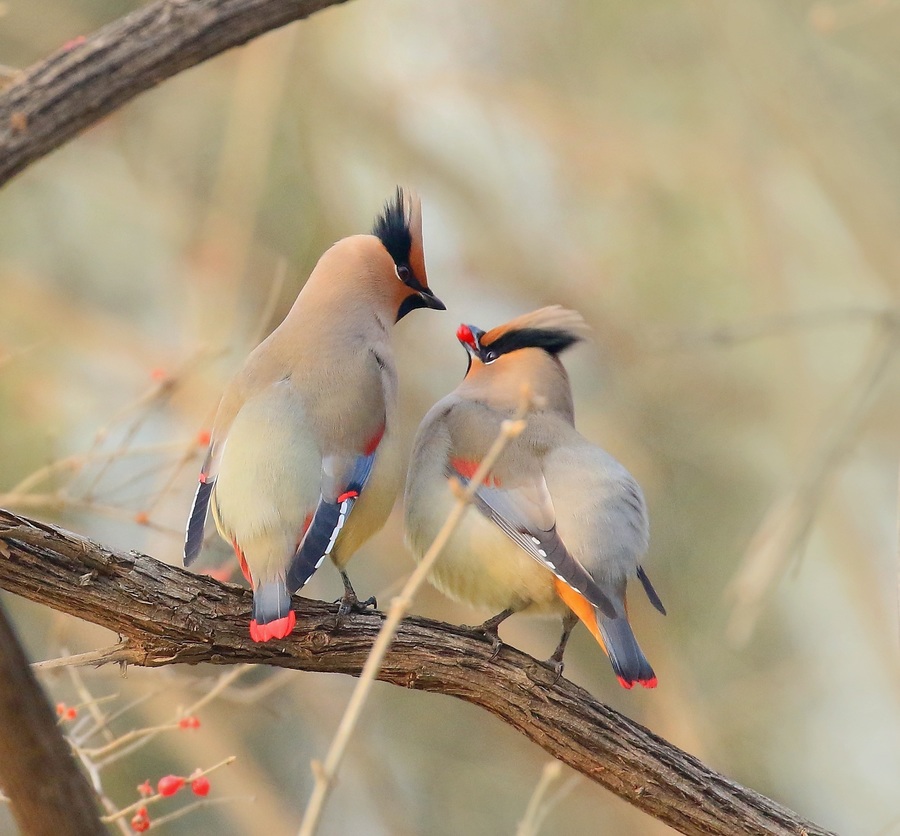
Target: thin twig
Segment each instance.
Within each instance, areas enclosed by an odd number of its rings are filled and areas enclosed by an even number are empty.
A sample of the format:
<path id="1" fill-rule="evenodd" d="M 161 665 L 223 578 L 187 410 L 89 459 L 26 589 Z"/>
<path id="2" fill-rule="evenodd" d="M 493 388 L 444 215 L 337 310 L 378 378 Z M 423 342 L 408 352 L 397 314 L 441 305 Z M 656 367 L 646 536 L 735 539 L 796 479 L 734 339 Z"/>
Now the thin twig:
<path id="1" fill-rule="evenodd" d="M 227 803 L 242 802 L 255 802 L 255 796 L 232 796 L 199 799 L 179 809 L 158 818 L 154 818 L 151 822 L 149 830 L 155 829 L 163 826 L 173 821 L 181 818 L 195 811 L 200 808 L 219 805 Z"/>
<path id="2" fill-rule="evenodd" d="M 531 393 L 524 393 L 522 404 L 513 419 L 504 421 L 500 433 L 465 489 L 457 492 L 455 504 L 439 533 L 398 596 L 393 599 L 384 624 L 377 637 L 341 721 L 324 762 L 313 761 L 312 767 L 315 778 L 315 785 L 300 827 L 299 836 L 313 836 L 318 826 L 325 803 L 333 785 L 338 768 L 367 698 L 400 622 L 410 607 L 414 595 L 424 581 L 450 537 L 462 519 L 475 493 L 509 442 L 521 434 L 526 425 L 524 418 L 531 406 Z"/>
<path id="3" fill-rule="evenodd" d="M 123 736 L 129 738 L 123 742 L 128 745 L 115 751 L 98 764 L 98 768 L 103 769 L 150 743 L 156 736 L 166 731 L 182 728 L 178 723 L 157 726 L 150 729 L 136 730 Z M 248 665 L 238 665 L 220 676 L 215 685 L 202 697 L 187 708 L 179 713 L 180 717 L 190 716 L 196 713 L 214 699 L 234 682 L 250 670 L 252 666 Z"/>
<path id="4" fill-rule="evenodd" d="M 128 643 L 123 641 L 115 645 L 97 650 L 35 662 L 31 664 L 32 670 L 52 670 L 67 667 L 78 667 L 90 665 L 100 665 L 105 663 L 118 661 L 117 657 Z"/>
<path id="5" fill-rule="evenodd" d="M 111 823 L 122 819 L 135 812 L 142 807 L 150 805 L 159 801 L 165 797 L 161 792 L 148 797 L 142 798 L 130 805 L 102 818 L 103 823 Z M 237 756 L 232 755 L 211 767 L 195 773 L 187 780 L 191 780 L 208 775 L 220 768 L 230 765 L 236 761 Z"/>

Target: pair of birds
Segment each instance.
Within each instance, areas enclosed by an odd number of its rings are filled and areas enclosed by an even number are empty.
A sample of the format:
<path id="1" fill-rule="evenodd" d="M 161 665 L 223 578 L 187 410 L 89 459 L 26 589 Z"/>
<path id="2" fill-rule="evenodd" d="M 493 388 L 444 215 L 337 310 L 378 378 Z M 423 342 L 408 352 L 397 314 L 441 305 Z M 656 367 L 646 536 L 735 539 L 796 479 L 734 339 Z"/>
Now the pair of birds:
<path id="1" fill-rule="evenodd" d="M 284 321 L 252 353 L 227 388 L 220 403 L 187 528 L 184 556 L 186 566 L 200 553 L 208 508 L 222 537 L 231 544 L 254 594 L 250 636 L 259 643 L 288 636 L 296 623 L 290 595 L 302 587 L 329 555 L 340 571 L 345 589 L 341 612 L 366 605 L 359 602 L 344 568 L 354 551 L 384 524 L 402 484 L 403 467 L 396 417 L 398 384 L 390 337 L 391 326 L 416 308 L 446 309 L 427 284 L 419 200 L 398 188 L 368 235 L 355 235 L 337 242 L 320 259 Z M 640 562 L 648 546 L 648 522 L 642 492 L 626 468 L 575 430 L 572 394 L 559 354 L 584 337 L 587 326 L 578 314 L 557 306 L 539 309 L 486 332 L 465 324 L 456 333 L 467 353 L 468 369 L 461 384 L 427 413 L 416 438 L 406 485 L 405 516 L 408 543 L 420 559 L 452 509 L 452 480 L 468 481 L 529 385 L 539 406 L 528 416 L 525 432 L 509 444 L 475 495 L 475 508 L 464 517 L 432 570 L 431 582 L 450 597 L 500 612 L 482 626 L 498 647 L 497 625 L 512 613 L 525 611 L 562 616 L 564 633 L 550 660 L 559 672 L 570 631 L 581 619 L 607 653 L 621 685 L 654 687 L 657 680 L 628 623 L 625 594 L 627 579 L 637 576 L 655 608 L 666 613 Z"/>

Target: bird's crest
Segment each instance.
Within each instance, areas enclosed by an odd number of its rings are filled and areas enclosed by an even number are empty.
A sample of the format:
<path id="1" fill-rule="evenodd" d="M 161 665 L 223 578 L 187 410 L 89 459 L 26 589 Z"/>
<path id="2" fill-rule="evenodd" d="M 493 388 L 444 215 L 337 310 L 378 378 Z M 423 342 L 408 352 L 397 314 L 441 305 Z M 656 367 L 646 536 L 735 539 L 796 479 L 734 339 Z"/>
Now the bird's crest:
<path id="1" fill-rule="evenodd" d="M 558 305 L 553 305 L 525 314 L 492 329 L 480 336 L 480 345 L 485 351 L 490 350 L 496 355 L 505 354 L 518 349 L 531 347 L 540 348 L 552 355 L 557 355 L 579 341 L 587 337 L 590 329 L 580 314 Z"/>
<path id="2" fill-rule="evenodd" d="M 412 223 L 413 207 L 420 218 L 420 206 L 418 200 L 406 194 L 402 188 L 398 186 L 394 197 L 386 201 L 383 211 L 376 219 L 371 233 L 379 238 L 396 264 L 408 264 L 413 242 Z"/>

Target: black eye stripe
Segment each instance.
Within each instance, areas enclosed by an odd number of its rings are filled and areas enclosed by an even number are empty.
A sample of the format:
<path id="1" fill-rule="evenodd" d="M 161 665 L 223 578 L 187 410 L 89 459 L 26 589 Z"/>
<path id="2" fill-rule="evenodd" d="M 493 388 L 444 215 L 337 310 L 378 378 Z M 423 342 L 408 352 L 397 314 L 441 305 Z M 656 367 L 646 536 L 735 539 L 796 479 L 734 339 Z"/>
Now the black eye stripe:
<path id="1" fill-rule="evenodd" d="M 525 328 L 506 332 L 485 347 L 485 358 L 490 353 L 500 356 L 523 348 L 539 348 L 553 355 L 560 353 L 582 338 L 565 330 L 540 329 L 534 328 Z"/>

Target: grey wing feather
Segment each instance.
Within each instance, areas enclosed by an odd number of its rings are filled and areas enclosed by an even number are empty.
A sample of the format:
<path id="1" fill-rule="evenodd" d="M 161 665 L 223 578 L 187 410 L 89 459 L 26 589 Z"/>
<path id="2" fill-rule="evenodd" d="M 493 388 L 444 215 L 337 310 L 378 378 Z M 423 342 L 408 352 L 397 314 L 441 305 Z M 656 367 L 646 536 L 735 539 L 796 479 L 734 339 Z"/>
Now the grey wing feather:
<path id="1" fill-rule="evenodd" d="M 617 614 L 612 602 L 586 570 L 568 551 L 557 533 L 555 523 L 551 523 L 547 529 L 527 523 L 516 505 L 508 498 L 507 491 L 482 485 L 475 493 L 474 502 L 479 511 L 493 521 L 508 536 L 536 560 L 551 571 L 556 577 L 577 591 L 610 618 L 615 618 Z M 462 480 L 468 481 L 454 470 L 453 474 Z"/>

